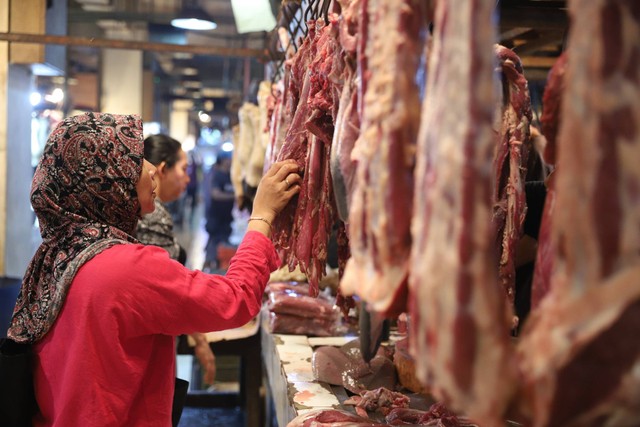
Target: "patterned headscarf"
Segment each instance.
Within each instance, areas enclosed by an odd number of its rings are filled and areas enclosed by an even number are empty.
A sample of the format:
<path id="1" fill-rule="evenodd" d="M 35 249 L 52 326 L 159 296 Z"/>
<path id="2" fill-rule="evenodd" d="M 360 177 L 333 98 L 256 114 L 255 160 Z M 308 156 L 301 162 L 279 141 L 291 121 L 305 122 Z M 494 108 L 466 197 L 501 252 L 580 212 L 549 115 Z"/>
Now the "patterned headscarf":
<path id="1" fill-rule="evenodd" d="M 83 264 L 102 251 L 114 245 L 137 241 L 134 236 L 140 209 L 136 186 L 142 172 L 143 156 L 142 122 L 138 116 L 97 113 L 87 113 L 65 119 L 50 134 L 34 176 L 31 191 L 31 203 L 39 221 L 42 243 L 28 266 L 14 310 L 8 336 L 19 342 L 35 342 L 42 338 L 51 327 L 60 311 L 73 278 Z"/>

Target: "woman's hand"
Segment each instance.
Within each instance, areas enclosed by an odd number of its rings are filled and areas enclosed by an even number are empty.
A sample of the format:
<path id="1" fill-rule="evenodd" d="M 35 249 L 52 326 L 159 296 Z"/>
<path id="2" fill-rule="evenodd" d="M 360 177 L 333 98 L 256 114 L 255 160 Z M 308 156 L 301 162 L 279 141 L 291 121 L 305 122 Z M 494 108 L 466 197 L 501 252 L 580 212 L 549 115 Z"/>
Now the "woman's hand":
<path id="1" fill-rule="evenodd" d="M 293 196 L 299 193 L 301 178 L 300 173 L 300 168 L 294 160 L 285 160 L 273 164 L 260 181 L 253 204 L 252 218 L 262 218 L 264 221 L 251 221 L 249 229 L 265 232 L 267 223 L 271 224 Z M 265 221 L 263 225 L 257 223 Z"/>
<path id="2" fill-rule="evenodd" d="M 213 385 L 216 375 L 216 365 L 215 356 L 210 347 L 205 335 L 201 333 L 193 333 L 192 337 L 196 343 L 194 349 L 194 353 L 204 373 L 203 378 L 203 382 L 208 385 Z"/>

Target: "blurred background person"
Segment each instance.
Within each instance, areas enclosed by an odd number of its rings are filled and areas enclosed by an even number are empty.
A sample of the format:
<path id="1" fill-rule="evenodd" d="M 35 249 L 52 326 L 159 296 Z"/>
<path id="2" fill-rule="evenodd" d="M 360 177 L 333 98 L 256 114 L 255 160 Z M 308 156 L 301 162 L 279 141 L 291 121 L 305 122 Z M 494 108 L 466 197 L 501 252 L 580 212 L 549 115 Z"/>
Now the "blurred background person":
<path id="1" fill-rule="evenodd" d="M 208 239 L 205 251 L 205 258 L 203 267 L 203 271 L 210 271 L 219 268 L 218 253 L 218 246 L 221 244 L 229 244 L 229 238 L 232 232 L 232 228 L 233 216 L 232 212 L 235 204 L 235 195 L 231 179 L 230 171 L 231 167 L 231 154 L 227 152 L 220 152 L 211 170 L 210 200 L 205 213 L 206 217 L 206 223 L 205 228 L 208 234 Z"/>
<path id="2" fill-rule="evenodd" d="M 202 160 L 196 149 L 194 149 L 188 152 L 188 160 L 187 173 L 189 177 L 189 181 L 186 187 L 184 206 L 184 213 L 182 221 L 188 221 L 187 226 L 192 227 L 194 220 L 196 211 L 200 201 L 200 185 L 202 170 Z"/>
<path id="3" fill-rule="evenodd" d="M 148 136 L 144 141 L 144 158 L 155 166 L 157 170 L 154 179 L 157 185 L 156 189 L 155 210 L 151 213 L 144 216 L 138 221 L 137 232 L 137 238 L 143 244 L 159 246 L 165 249 L 171 258 L 185 265 L 187 256 L 186 250 L 179 243 L 175 235 L 172 216 L 166 208 L 165 204 L 176 200 L 182 195 L 190 181 L 187 171 L 188 162 L 187 157 L 179 141 L 164 134 Z M 213 384 L 216 372 L 215 357 L 208 343 L 204 334 L 198 333 L 190 336 L 196 341 L 194 352 L 204 372 L 203 381 L 207 384 Z"/>

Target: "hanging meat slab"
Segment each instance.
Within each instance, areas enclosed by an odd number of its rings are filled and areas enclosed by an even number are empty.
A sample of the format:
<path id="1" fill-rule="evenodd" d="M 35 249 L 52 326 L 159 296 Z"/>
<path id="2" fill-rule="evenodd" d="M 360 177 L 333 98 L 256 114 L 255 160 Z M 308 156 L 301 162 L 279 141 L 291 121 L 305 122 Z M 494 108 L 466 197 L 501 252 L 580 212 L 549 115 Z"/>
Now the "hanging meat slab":
<path id="1" fill-rule="evenodd" d="M 555 256 L 551 238 L 551 221 L 555 207 L 555 194 L 554 183 L 558 173 L 554 171 L 546 180 L 547 192 L 538 239 L 538 245 L 531 294 L 531 308 L 535 309 L 548 292 L 551 285 L 551 275 Z M 556 61 L 549 73 L 543 97 L 543 114 L 541 118 L 542 132 L 547 142 L 544 149 L 544 161 L 555 166 L 556 156 L 557 137 L 561 116 L 561 103 L 564 90 L 564 77 L 566 69 L 567 57 L 566 51 Z"/>
<path id="2" fill-rule="evenodd" d="M 327 244 L 332 229 L 337 219 L 329 165 L 334 122 L 338 104 L 338 99 L 343 83 L 342 77 L 344 65 L 340 46 L 338 42 L 339 34 L 336 15 L 332 13 L 326 26 L 323 20 L 309 21 L 307 38 L 291 62 L 291 71 L 288 97 L 285 101 L 285 114 L 293 114 L 283 145 L 278 155 L 278 160 L 295 159 L 303 171 L 300 193 L 285 208 L 274 223 L 274 240 L 283 261 L 293 271 L 297 266 L 308 277 L 311 296 L 317 296 L 319 281 L 326 274 Z"/>
<path id="3" fill-rule="evenodd" d="M 556 202 L 551 225 L 551 239 L 556 254 L 549 293 L 531 316 L 519 346 L 527 413 L 533 426 L 640 426 L 640 296 L 640 171 L 637 165 L 640 154 L 640 3 L 636 1 L 574 0 L 568 3 L 571 20 L 566 73 L 557 150 Z"/>
<path id="4" fill-rule="evenodd" d="M 455 411 L 465 414 L 480 425 L 501 426 L 515 387 L 515 371 L 509 339 L 508 312 L 504 295 L 499 286 L 492 223 L 492 160 L 494 156 L 495 138 L 492 127 L 496 103 L 494 85 L 495 35 L 491 17 L 496 3 L 492 0 L 451 0 L 437 2 L 434 25 L 433 50 L 430 55 L 426 90 L 418 142 L 412 233 L 413 240 L 410 275 L 411 353 L 416 362 L 417 376 L 433 395 Z"/>
<path id="5" fill-rule="evenodd" d="M 495 51 L 498 63 L 498 69 L 502 84 L 502 100 L 500 107 L 501 127 L 499 131 L 494 161 L 494 202 L 493 221 L 496 232 L 496 244 L 499 256 L 499 278 L 510 305 L 513 305 L 515 294 L 515 252 L 517 244 L 523 234 L 523 227 L 526 211 L 526 203 L 524 183 L 527 171 L 526 165 L 530 148 L 530 124 L 532 115 L 528 85 L 520 59 L 512 50 L 500 45 L 495 45 Z"/>
<path id="6" fill-rule="evenodd" d="M 357 163 L 356 180 L 349 209 L 348 228 L 351 253 L 340 286 L 345 294 L 356 294 L 369 303 L 372 310 L 390 315 L 405 311 L 406 281 L 408 274 L 408 262 L 411 243 L 410 229 L 415 145 L 420 117 L 420 104 L 415 77 L 422 49 L 421 32 L 426 25 L 422 1 L 412 0 L 395 1 L 387 0 L 368 0 L 365 20 L 368 24 L 361 37 L 366 37 L 366 58 L 359 58 L 359 68 L 366 62 L 366 67 L 376 72 L 362 73 L 361 87 L 366 88 L 363 100 L 360 133 L 350 157 Z"/>

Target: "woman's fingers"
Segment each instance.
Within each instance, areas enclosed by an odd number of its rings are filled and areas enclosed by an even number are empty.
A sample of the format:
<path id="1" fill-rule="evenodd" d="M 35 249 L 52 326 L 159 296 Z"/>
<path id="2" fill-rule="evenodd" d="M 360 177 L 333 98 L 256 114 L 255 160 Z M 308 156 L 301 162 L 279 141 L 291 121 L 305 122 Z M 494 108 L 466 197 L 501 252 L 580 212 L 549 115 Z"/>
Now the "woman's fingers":
<path id="1" fill-rule="evenodd" d="M 284 181 L 287 187 L 288 188 L 289 188 L 298 184 L 301 182 L 301 176 L 297 173 L 290 173 L 285 177 Z"/>
<path id="2" fill-rule="evenodd" d="M 291 173 L 295 173 L 299 172 L 299 167 L 297 163 L 293 160 L 289 159 L 281 162 L 275 163 L 272 167 L 274 170 L 274 174 L 276 179 L 284 183 L 286 176 Z"/>

